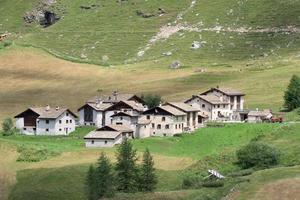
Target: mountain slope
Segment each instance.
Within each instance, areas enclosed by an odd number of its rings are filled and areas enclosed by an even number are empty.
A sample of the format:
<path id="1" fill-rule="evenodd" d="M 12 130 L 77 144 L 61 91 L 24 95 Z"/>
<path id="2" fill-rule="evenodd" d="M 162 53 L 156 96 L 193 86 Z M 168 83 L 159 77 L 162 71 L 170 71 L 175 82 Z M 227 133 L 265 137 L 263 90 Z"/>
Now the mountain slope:
<path id="1" fill-rule="evenodd" d="M 261 57 L 283 55 L 299 51 L 300 2 L 296 0 L 283 1 L 259 0 L 261 1 L 235 0 L 214 1 L 206 0 L 183 0 L 179 1 L 169 0 L 153 0 L 149 1 L 129 0 L 120 2 L 105 0 L 91 0 L 87 1 L 77 0 L 57 0 L 56 5 L 59 9 L 58 14 L 63 18 L 55 24 L 47 28 L 43 28 L 36 24 L 24 24 L 22 17 L 26 11 L 32 10 L 37 4 L 38 0 L 33 0 L 26 2 L 14 0 L 10 1 L 6 0 L 0 3 L 2 10 L 0 18 L 4 23 L 0 27 L 0 32 L 8 31 L 15 34 L 18 44 L 35 46 L 43 48 L 63 58 L 106 65 L 113 64 L 132 63 L 147 60 L 161 59 L 170 60 L 179 59 L 189 64 L 195 62 L 215 62 L 215 60 L 222 62 L 233 59 L 237 60 L 254 59 Z M 197 41 L 201 43 L 202 48 L 191 50 L 192 41 Z M 138 15 L 138 12 L 155 16 L 147 18 Z M 91 9 L 82 9 L 81 6 L 90 6 L 97 5 Z M 162 56 L 167 52 L 172 52 L 172 56 Z M 159 14 L 159 9 L 164 10 L 165 14 Z M 13 10 L 14 5 L 18 5 Z"/>

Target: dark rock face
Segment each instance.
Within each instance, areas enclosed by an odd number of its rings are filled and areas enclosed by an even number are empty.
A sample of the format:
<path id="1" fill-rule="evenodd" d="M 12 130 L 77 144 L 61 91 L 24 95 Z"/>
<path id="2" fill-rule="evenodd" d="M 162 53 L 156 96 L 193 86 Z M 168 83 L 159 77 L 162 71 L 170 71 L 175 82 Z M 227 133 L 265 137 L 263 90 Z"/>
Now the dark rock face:
<path id="1" fill-rule="evenodd" d="M 44 14 L 44 19 L 41 20 L 40 23 L 42 26 L 47 27 L 52 25 L 60 19 L 55 13 L 49 11 L 45 11 Z"/>

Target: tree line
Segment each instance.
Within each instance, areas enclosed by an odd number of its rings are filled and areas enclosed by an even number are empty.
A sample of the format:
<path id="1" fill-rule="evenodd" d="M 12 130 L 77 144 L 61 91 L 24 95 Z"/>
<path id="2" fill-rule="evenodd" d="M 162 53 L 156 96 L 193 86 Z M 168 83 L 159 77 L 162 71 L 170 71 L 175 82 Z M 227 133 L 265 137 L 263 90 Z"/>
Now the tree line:
<path id="1" fill-rule="evenodd" d="M 154 163 L 153 158 L 148 149 L 146 149 L 143 155 L 142 165 L 137 165 L 137 153 L 135 149 L 133 149 L 132 145 L 129 140 L 124 140 L 117 150 L 116 156 L 117 160 L 116 164 L 113 166 L 110 161 L 103 152 L 98 160 L 98 161 L 96 166 L 91 165 L 87 173 L 86 188 L 87 195 L 89 200 L 97 200 L 103 198 L 109 198 L 114 196 L 115 192 L 133 193 L 138 192 L 153 192 L 157 183 L 157 178 L 155 172 Z"/>

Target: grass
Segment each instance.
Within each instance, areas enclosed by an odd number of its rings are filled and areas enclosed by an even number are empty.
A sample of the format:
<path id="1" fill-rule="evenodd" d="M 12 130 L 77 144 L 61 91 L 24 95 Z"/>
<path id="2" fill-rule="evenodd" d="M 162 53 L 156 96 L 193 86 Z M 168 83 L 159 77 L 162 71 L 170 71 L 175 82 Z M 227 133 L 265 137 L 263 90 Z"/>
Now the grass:
<path id="1" fill-rule="evenodd" d="M 282 175 L 278 174 L 277 168 L 255 173 L 249 175 L 250 179 L 250 183 L 244 183 L 238 184 L 242 195 L 248 192 L 242 188 L 252 187 L 251 191 L 257 191 L 256 180 L 262 186 L 274 180 L 290 177 L 295 171 L 287 166 L 300 165 L 300 159 L 298 149 L 300 138 L 298 132 L 299 128 L 298 124 L 289 124 L 285 125 L 273 124 L 234 124 L 223 127 L 215 128 L 204 128 L 193 134 L 185 135 L 181 137 L 165 138 L 150 138 L 133 141 L 133 146 L 142 152 L 147 146 L 153 154 L 155 161 L 159 166 L 157 172 L 159 183 L 156 191 L 153 195 L 143 194 L 127 195 L 123 194 L 119 194 L 113 199 L 122 199 L 126 198 L 135 199 L 150 199 L 154 198 L 161 199 L 219 199 L 227 194 L 233 186 L 238 183 L 235 181 L 226 181 L 225 186 L 218 188 L 202 188 L 195 190 L 181 190 L 182 179 L 185 175 L 184 167 L 176 169 L 171 167 L 171 165 L 177 165 L 180 163 L 172 163 L 172 158 L 178 157 L 178 160 L 188 157 L 198 161 L 188 168 L 191 173 L 198 173 L 205 174 L 207 169 L 213 168 L 218 170 L 225 175 L 240 170 L 234 165 L 235 159 L 235 150 L 246 144 L 251 140 L 258 140 L 269 144 L 279 149 L 282 155 L 279 165 L 286 168 L 278 168 L 286 170 Z M 36 146 L 40 144 L 49 149 L 56 148 L 61 151 L 62 155 L 48 160 L 37 163 L 19 163 L 16 168 L 17 170 L 17 184 L 11 188 L 9 199 L 21 199 L 28 195 L 32 199 L 85 199 L 84 190 L 84 185 L 85 175 L 89 165 L 95 162 L 101 150 L 94 151 L 94 150 L 87 151 L 80 147 L 74 140 L 81 141 L 83 133 L 88 129 L 79 129 L 73 136 L 65 137 L 63 143 L 61 137 L 28 137 L 12 136 L 5 139 L 1 138 L 0 144 L 11 144 L 15 145 L 23 141 L 24 145 L 31 146 Z M 75 151 L 74 157 L 66 157 L 62 156 L 69 151 Z M 259 178 L 270 172 L 272 177 Z M 108 151 L 109 157 L 114 157 L 111 151 Z M 163 165 L 162 162 L 170 162 L 169 165 Z M 93 159 L 84 159 L 92 155 Z"/>

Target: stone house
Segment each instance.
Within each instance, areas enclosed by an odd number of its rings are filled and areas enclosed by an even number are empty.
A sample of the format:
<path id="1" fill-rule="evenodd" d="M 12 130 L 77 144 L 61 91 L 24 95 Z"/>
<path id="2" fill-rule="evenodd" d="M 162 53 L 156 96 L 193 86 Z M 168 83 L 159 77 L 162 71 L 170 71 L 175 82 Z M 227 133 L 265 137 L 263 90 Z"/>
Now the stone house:
<path id="1" fill-rule="evenodd" d="M 169 105 L 165 105 L 163 106 L 159 106 L 148 110 L 144 112 L 142 116 L 140 117 L 140 121 L 145 123 L 142 127 L 144 132 L 140 131 L 139 134 L 145 136 L 173 136 L 176 134 L 180 134 L 184 132 L 184 128 L 187 127 L 187 121 L 186 123 L 187 114 L 184 112 L 180 110 Z M 149 131 L 150 129 L 150 133 L 145 131 Z"/>
<path id="2" fill-rule="evenodd" d="M 114 113 L 115 114 L 114 110 L 110 109 L 111 107 L 119 102 L 124 101 L 128 101 L 144 105 L 144 101 L 136 95 L 132 94 L 119 94 L 115 92 L 111 95 L 103 95 L 96 97 L 94 97 L 89 100 L 82 106 L 78 109 L 79 115 L 79 123 L 80 125 L 100 127 L 111 124 L 111 117 Z"/>
<path id="3" fill-rule="evenodd" d="M 118 144 L 121 144 L 124 139 L 132 139 L 133 137 L 133 132 L 131 128 L 123 125 L 109 125 L 111 126 L 106 126 L 99 128 L 94 131 L 92 131 L 84 137 L 85 142 L 85 146 L 89 148 L 110 147 L 112 147 Z"/>
<path id="4" fill-rule="evenodd" d="M 187 117 L 186 118 L 186 127 L 184 127 L 184 130 L 189 131 L 193 131 L 198 128 L 199 128 L 198 119 L 198 113 L 200 110 L 190 105 L 183 102 L 168 102 L 164 105 L 168 105 L 177 109 L 178 109 L 183 112 L 186 113 Z M 200 121 L 201 124 L 204 121 Z"/>
<path id="5" fill-rule="evenodd" d="M 68 109 L 59 107 L 51 108 L 49 105 L 45 107 L 33 107 L 29 108 L 23 112 L 15 116 L 16 120 L 16 126 L 23 134 L 30 135 L 67 135 L 74 131 L 75 131 L 75 121 L 77 117 L 75 114 Z"/>
<path id="6" fill-rule="evenodd" d="M 248 114 L 248 119 L 246 120 L 250 123 L 257 123 L 266 122 L 270 122 L 273 116 L 272 112 L 270 112 L 272 111 L 267 109 L 265 110 L 261 110 L 261 111 L 257 109 L 258 110 L 252 111 L 251 110 Z"/>
<path id="7" fill-rule="evenodd" d="M 188 104 L 199 109 L 201 113 L 201 115 L 208 116 L 208 120 L 217 121 L 244 121 L 247 117 L 247 112 L 244 111 L 244 96 L 246 95 L 241 92 L 232 89 L 215 87 L 202 93 L 198 95 L 194 95 L 189 99 L 184 102 Z"/>

